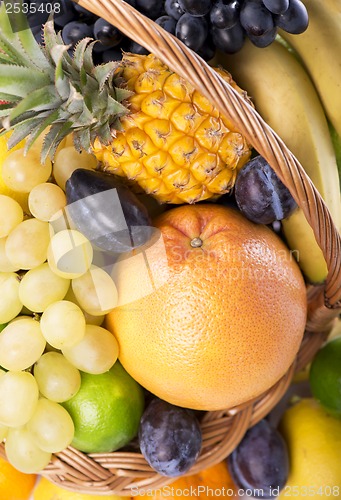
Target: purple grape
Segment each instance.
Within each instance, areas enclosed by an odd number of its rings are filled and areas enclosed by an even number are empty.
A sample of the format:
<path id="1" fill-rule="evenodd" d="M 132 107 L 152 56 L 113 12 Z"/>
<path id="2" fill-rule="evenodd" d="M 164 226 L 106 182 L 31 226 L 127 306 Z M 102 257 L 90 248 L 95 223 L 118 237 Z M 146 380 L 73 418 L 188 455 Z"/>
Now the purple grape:
<path id="1" fill-rule="evenodd" d="M 166 0 L 165 3 L 164 7 L 167 14 L 172 17 L 176 20 L 179 20 L 182 15 L 184 14 L 184 10 L 182 9 L 180 5 L 179 0 Z"/>
<path id="2" fill-rule="evenodd" d="M 129 40 L 126 47 L 126 51 L 134 54 L 147 55 L 149 54 L 149 51 L 144 47 L 136 42 L 132 40 Z"/>
<path id="3" fill-rule="evenodd" d="M 151 19 L 155 20 L 157 18 L 161 16 L 163 12 L 163 2 L 159 0 L 136 0 L 136 8 L 143 14 Z"/>
<path id="4" fill-rule="evenodd" d="M 93 37 L 93 31 L 91 26 L 89 26 L 83 22 L 77 21 L 72 21 L 67 24 L 64 27 L 61 34 L 65 44 L 69 44 L 74 45 L 78 42 L 85 37 Z"/>
<path id="5" fill-rule="evenodd" d="M 274 22 L 272 14 L 268 11 L 264 5 L 261 0 L 250 0 L 242 5 L 240 12 L 240 22 L 242 26 L 245 30 L 247 34 L 258 36 L 262 35 L 267 32 L 272 30 L 274 27 Z"/>
<path id="6" fill-rule="evenodd" d="M 210 20 L 211 24 L 217 28 L 222 29 L 227 29 L 233 27 L 239 19 L 239 14 L 240 4 L 238 0 L 233 0 L 227 3 L 222 0 L 218 0 L 213 6 L 210 12 Z"/>
<path id="7" fill-rule="evenodd" d="M 262 35 L 258 36 L 253 35 L 249 34 L 248 37 L 251 42 L 257 47 L 262 48 L 264 48 L 268 46 L 275 40 L 277 33 L 277 27 L 274 27 L 272 30 L 268 31 Z"/>
<path id="8" fill-rule="evenodd" d="M 262 0 L 264 5 L 271 13 L 276 14 L 281 14 L 285 12 L 288 9 L 289 5 L 289 0 Z"/>
<path id="9" fill-rule="evenodd" d="M 112 47 L 114 48 L 110 48 L 104 51 L 102 55 L 102 62 L 105 63 L 111 61 L 118 61 L 122 59 L 122 51 L 117 48 L 118 47 Z"/>
<path id="10" fill-rule="evenodd" d="M 198 51 L 198 55 L 204 59 L 206 61 L 210 61 L 215 56 L 216 50 L 215 44 L 214 44 L 212 39 L 211 36 L 208 36 L 202 46 Z"/>
<path id="11" fill-rule="evenodd" d="M 209 13 L 212 6 L 212 4 L 211 0 L 179 0 L 179 3 L 181 7 L 184 11 L 185 12 L 193 16 L 200 17 L 204 16 Z"/>
<path id="12" fill-rule="evenodd" d="M 121 32 L 114 26 L 106 21 L 106 20 L 102 18 L 98 18 L 93 26 L 94 38 L 100 42 L 101 44 L 107 48 L 117 46 L 121 41 L 123 36 Z"/>
<path id="13" fill-rule="evenodd" d="M 26 16 L 27 18 L 28 23 L 32 31 L 35 28 L 39 28 L 39 30 L 41 29 L 43 24 L 47 21 L 49 14 L 48 14 L 45 6 L 43 0 L 38 0 L 36 4 L 35 5 L 35 12 L 28 12 Z M 35 29 L 35 33 L 37 33 L 37 30 Z M 39 33 L 38 35 L 38 40 L 39 38 Z"/>
<path id="14" fill-rule="evenodd" d="M 264 158 L 260 156 L 257 156 L 245 164 L 238 174 L 235 185 L 235 196 L 238 207 L 245 217 L 254 222 L 262 224 L 270 224 L 277 220 L 281 220 L 289 216 L 295 209 L 297 205 L 288 189 L 284 185 Z"/>
<path id="15" fill-rule="evenodd" d="M 54 22 L 56 26 L 62 28 L 71 21 L 75 20 L 76 16 L 75 17 L 74 2 L 71 0 L 56 0 L 54 1 L 56 13 L 54 15 Z M 59 4 L 58 6 L 57 8 L 57 4 Z"/>
<path id="16" fill-rule="evenodd" d="M 195 17 L 185 12 L 177 22 L 176 29 L 175 33 L 177 38 L 181 40 L 183 43 L 196 52 L 200 50 L 205 41 L 208 34 L 208 27 L 207 23 L 205 19 L 201 17 Z"/>
<path id="17" fill-rule="evenodd" d="M 244 43 L 245 37 L 245 32 L 238 21 L 232 28 L 226 29 L 219 29 L 213 26 L 211 32 L 212 38 L 216 48 L 224 52 L 231 54 L 238 52 L 242 47 Z"/>
<path id="18" fill-rule="evenodd" d="M 184 474 L 196 461 L 199 455 L 202 443 L 202 433 L 198 422 L 193 412 L 189 410 L 176 406 L 159 399 L 153 399 L 144 412 L 140 421 L 139 434 L 139 441 L 141 452 L 146 460 L 153 469 L 163 476 L 174 477 Z"/>
<path id="19" fill-rule="evenodd" d="M 173 17 L 166 15 L 164 16 L 162 16 L 156 19 L 155 22 L 168 32 L 172 34 L 175 34 L 176 24 L 177 24 L 175 19 Z"/>
<path id="20" fill-rule="evenodd" d="M 102 62 L 105 63 L 111 61 L 120 61 L 122 58 L 122 52 L 116 48 L 112 48 L 107 50 L 102 54 Z"/>
<path id="21" fill-rule="evenodd" d="M 289 7 L 284 13 L 274 17 L 275 22 L 278 27 L 289 33 L 294 34 L 300 34 L 304 32 L 307 28 L 309 23 L 309 18 L 307 10 L 304 4 L 299 0 L 289 0 Z"/>
<path id="22" fill-rule="evenodd" d="M 44 40 L 43 37 L 43 31 L 41 26 L 34 26 L 36 27 L 32 27 L 31 30 L 33 34 L 36 41 L 41 45 L 43 45 Z"/>
<path id="23" fill-rule="evenodd" d="M 76 2 L 75 2 L 73 6 L 76 14 L 77 16 L 77 20 L 84 20 L 84 21 L 93 23 L 97 20 L 97 16 L 80 5 Z"/>
<path id="24" fill-rule="evenodd" d="M 249 491 L 254 498 L 263 498 L 270 499 L 276 497 L 286 484 L 289 473 L 289 462 L 287 446 L 281 434 L 265 420 L 263 419 L 247 431 L 243 439 L 227 459 L 228 464 L 231 475 L 234 481 L 239 488 Z"/>

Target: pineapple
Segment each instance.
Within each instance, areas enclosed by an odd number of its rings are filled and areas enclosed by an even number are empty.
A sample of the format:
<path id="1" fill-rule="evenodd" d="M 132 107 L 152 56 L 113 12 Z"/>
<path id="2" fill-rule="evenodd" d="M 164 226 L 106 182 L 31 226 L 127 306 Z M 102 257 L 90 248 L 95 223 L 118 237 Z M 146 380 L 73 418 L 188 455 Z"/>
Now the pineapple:
<path id="1" fill-rule="evenodd" d="M 52 19 L 44 27 L 44 47 L 38 45 L 27 26 L 24 16 L 17 14 L 15 19 L 6 13 L 3 2 L 0 10 L 0 98 L 9 103 L 0 105 L 3 130 L 14 129 L 9 144 L 10 148 L 27 136 L 27 148 L 47 129 L 42 148 L 42 162 L 49 155 L 52 159 L 59 143 L 72 132 L 75 146 L 79 151 L 83 149 L 94 154 L 99 161 L 99 168 L 116 175 L 125 177 L 162 203 L 192 203 L 216 197 L 227 192 L 233 187 L 238 171 L 249 160 L 251 148 L 243 136 L 228 119 L 220 114 L 206 98 L 154 56 L 124 54 L 122 61 L 94 66 L 92 59 L 93 40 L 85 39 L 78 44 L 71 56 L 59 33 L 55 33 Z M 226 71 L 217 70 L 246 100 L 248 95 L 239 88 Z M 20 25 L 12 30 L 14 22 Z"/>

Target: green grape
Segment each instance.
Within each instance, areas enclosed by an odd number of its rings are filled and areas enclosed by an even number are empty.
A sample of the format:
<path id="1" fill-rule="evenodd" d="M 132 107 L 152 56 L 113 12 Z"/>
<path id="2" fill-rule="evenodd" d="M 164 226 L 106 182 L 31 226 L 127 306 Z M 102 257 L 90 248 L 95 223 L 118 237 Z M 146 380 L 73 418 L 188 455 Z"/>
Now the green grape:
<path id="1" fill-rule="evenodd" d="M 67 293 L 64 298 L 64 300 L 68 300 L 76 304 L 81 308 L 85 318 L 86 322 L 86 324 L 91 324 L 95 325 L 100 326 L 103 324 L 105 318 L 105 314 L 101 315 L 94 316 L 90 314 L 83 309 L 81 307 L 73 291 L 72 287 L 71 285 Z"/>
<path id="2" fill-rule="evenodd" d="M 105 315 L 100 315 L 94 316 L 83 310 L 83 313 L 85 317 L 86 321 L 87 324 L 92 325 L 101 326 L 103 323 L 105 319 Z"/>
<path id="3" fill-rule="evenodd" d="M 72 419 L 67 410 L 57 403 L 44 398 L 39 399 L 39 400 L 34 413 L 27 425 L 28 430 L 30 431 L 36 444 L 44 451 L 54 453 L 61 451 L 71 444 L 74 436 L 74 425 Z"/>
<path id="4" fill-rule="evenodd" d="M 22 208 L 18 202 L 10 197 L 5 195 L 0 195 L 0 238 L 6 237 L 19 223 L 23 221 L 23 212 Z"/>
<path id="5" fill-rule="evenodd" d="M 16 273 L 10 272 L 0 272 L 0 324 L 6 323 L 16 317 L 20 312 L 22 308 L 22 304 L 19 297 L 19 277 Z"/>
<path id="6" fill-rule="evenodd" d="M 5 447 L 6 456 L 9 463 L 13 465 L 18 470 L 24 473 L 30 474 L 32 473 L 36 474 L 42 471 L 50 462 L 52 457 L 51 453 L 44 451 L 38 447 L 31 432 L 25 427 L 10 429 L 6 438 Z"/>
<path id="7" fill-rule="evenodd" d="M 46 308 L 41 317 L 40 324 L 42 332 L 47 342 L 54 347 L 58 349 L 69 347 L 71 347 L 84 338 L 86 325 L 84 314 L 78 306 L 72 302 L 64 300 L 61 300 L 53 303 Z"/>
<path id="8" fill-rule="evenodd" d="M 53 175 L 57 184 L 65 191 L 65 186 L 66 182 L 74 171 L 79 168 L 92 170 L 97 167 L 97 160 L 93 155 L 83 151 L 80 155 L 73 146 L 69 146 L 62 149 L 58 152 L 55 158 L 53 169 Z"/>
<path id="9" fill-rule="evenodd" d="M 48 262 L 52 270 L 60 276 L 70 279 L 79 277 L 87 271 L 91 265 L 93 257 L 93 249 L 91 244 L 89 241 L 83 234 L 76 230 L 72 229 L 66 229 L 57 233 L 52 237 L 47 253 Z"/>
<path id="10" fill-rule="evenodd" d="M 40 393 L 48 399 L 55 402 L 62 402 L 66 401 L 75 395 L 79 390 L 81 383 L 81 376 L 79 370 L 73 365 L 59 352 L 49 351 L 42 355 L 35 365 L 34 368 L 34 376 L 38 385 Z"/>
<path id="11" fill-rule="evenodd" d="M 66 196 L 62 189 L 58 186 L 52 183 L 42 183 L 34 187 L 30 193 L 28 199 L 28 204 L 31 214 L 38 219 L 44 221 L 48 221 L 60 210 L 66 206 Z"/>
<path id="12" fill-rule="evenodd" d="M 19 269 L 27 270 L 38 266 L 47 260 L 47 251 L 50 241 L 49 223 L 32 218 L 22 222 L 8 235 L 5 247 L 6 254 L 9 260 L 14 266 L 18 266 Z"/>
<path id="13" fill-rule="evenodd" d="M 46 342 L 42 334 L 39 322 L 32 318 L 19 317 L 17 321 L 11 322 L 0 332 L 0 365 L 8 370 L 18 371 L 27 369 L 35 363 L 40 357 L 44 351 Z"/>
<path id="14" fill-rule="evenodd" d="M 82 309 L 93 316 L 101 316 L 108 313 L 117 306 L 118 300 L 118 293 L 115 283 L 109 274 L 99 267 L 93 265 L 89 270 L 81 276 L 72 280 L 72 288 L 76 298 Z"/>
<path id="15" fill-rule="evenodd" d="M 3 162 L 2 171 L 2 178 L 7 187 L 18 192 L 29 193 L 35 186 L 48 180 L 52 171 L 52 163 L 48 158 L 44 164 L 41 164 L 40 159 L 40 153 L 37 148 L 29 150 L 25 156 L 24 153 L 24 149 L 19 149 L 10 153 Z"/>
<path id="16" fill-rule="evenodd" d="M 93 325 L 87 325 L 85 335 L 81 341 L 69 348 L 62 349 L 62 352 L 69 361 L 80 370 L 92 374 L 100 374 L 109 370 L 114 364 L 118 357 L 118 343 L 114 336 L 107 330 L 99 326 Z"/>
<path id="17" fill-rule="evenodd" d="M 31 373 L 23 371 L 15 372 L 9 371 L 0 377 L 0 424 L 10 427 L 17 427 L 25 425 L 32 416 L 38 401 L 39 392 L 37 383 L 34 377 Z"/>
<path id="18" fill-rule="evenodd" d="M 7 426 L 0 424 L 0 442 L 2 442 L 7 435 L 8 430 L 8 426 Z M 6 373 L 5 371 L 0 368 L 0 377 Z"/>
<path id="19" fill-rule="evenodd" d="M 57 275 L 52 271 L 48 263 L 44 263 L 28 271 L 21 280 L 19 288 L 19 298 L 25 307 L 34 312 L 43 312 L 47 307 L 55 302 L 64 298 L 69 288 L 70 280 Z"/>
<path id="20" fill-rule="evenodd" d="M 8 259 L 5 248 L 6 243 L 7 239 L 5 236 L 4 238 L 0 238 L 0 272 L 15 272 L 19 270 L 19 267 L 12 264 L 10 260 Z"/>

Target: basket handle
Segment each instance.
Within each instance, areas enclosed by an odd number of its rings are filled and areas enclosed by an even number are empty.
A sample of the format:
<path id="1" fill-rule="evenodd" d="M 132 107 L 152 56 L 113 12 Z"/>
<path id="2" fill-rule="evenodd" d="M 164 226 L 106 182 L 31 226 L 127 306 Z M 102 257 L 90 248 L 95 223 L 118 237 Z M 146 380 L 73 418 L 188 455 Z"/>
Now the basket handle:
<path id="1" fill-rule="evenodd" d="M 318 301 L 320 310 L 319 317 L 328 316 L 329 320 L 336 317 L 339 311 L 330 311 L 341 307 L 341 237 L 323 200 L 301 165 L 279 137 L 250 105 L 201 58 L 175 37 L 122 0 L 74 0 L 82 6 L 103 18 L 121 30 L 124 34 L 149 50 L 174 71 L 190 83 L 213 103 L 219 111 L 231 120 L 254 148 L 264 157 L 275 171 L 283 183 L 287 186 L 296 202 L 302 209 L 308 222 L 313 229 L 316 240 L 324 255 L 328 269 L 328 275 Z"/>

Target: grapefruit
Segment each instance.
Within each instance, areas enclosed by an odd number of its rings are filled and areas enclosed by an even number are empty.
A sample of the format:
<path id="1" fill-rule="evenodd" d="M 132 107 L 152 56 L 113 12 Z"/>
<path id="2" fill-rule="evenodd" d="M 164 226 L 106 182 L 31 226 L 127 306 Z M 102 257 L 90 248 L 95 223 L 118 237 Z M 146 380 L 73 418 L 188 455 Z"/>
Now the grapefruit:
<path id="1" fill-rule="evenodd" d="M 119 343 L 120 361 L 130 375 L 153 394 L 175 405 L 200 410 L 217 410 L 234 407 L 260 395 L 278 381 L 292 364 L 301 343 L 305 327 L 307 306 L 305 284 L 297 264 L 282 240 L 268 227 L 250 222 L 235 209 L 212 204 L 180 206 L 165 212 L 156 219 L 154 224 L 161 236 L 157 243 L 124 260 L 117 268 L 115 278 L 119 295 L 119 305 L 106 317 L 106 327 L 113 332 Z M 162 250 L 160 241 L 164 244 L 165 256 Z M 148 287 L 148 275 L 152 284 Z"/>

